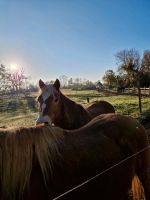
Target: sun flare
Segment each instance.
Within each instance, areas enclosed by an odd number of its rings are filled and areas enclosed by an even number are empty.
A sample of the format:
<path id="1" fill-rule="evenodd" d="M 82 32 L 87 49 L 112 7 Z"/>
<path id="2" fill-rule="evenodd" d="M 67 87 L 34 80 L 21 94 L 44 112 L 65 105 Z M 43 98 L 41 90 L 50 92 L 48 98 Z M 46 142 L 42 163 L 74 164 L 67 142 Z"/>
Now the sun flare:
<path id="1" fill-rule="evenodd" d="M 11 64 L 10 66 L 11 70 L 17 70 L 17 68 L 18 68 L 16 64 Z"/>

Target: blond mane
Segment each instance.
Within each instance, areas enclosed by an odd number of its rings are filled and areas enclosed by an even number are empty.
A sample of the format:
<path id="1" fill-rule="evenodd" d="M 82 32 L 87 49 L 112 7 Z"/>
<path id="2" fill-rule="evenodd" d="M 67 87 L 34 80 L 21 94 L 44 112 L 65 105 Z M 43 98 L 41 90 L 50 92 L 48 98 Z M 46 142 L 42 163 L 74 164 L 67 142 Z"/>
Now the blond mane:
<path id="1" fill-rule="evenodd" d="M 24 189 L 28 186 L 32 169 L 33 157 L 35 156 L 38 162 L 42 172 L 45 183 L 46 185 L 46 178 L 48 177 L 48 173 L 53 173 L 53 161 L 59 156 L 58 144 L 63 136 L 63 132 L 61 129 L 48 126 L 42 126 L 38 127 L 34 127 L 24 128 L 25 127 L 10 129 L 0 129 L 0 179 L 2 190 L 6 196 L 10 199 L 15 199 L 15 192 L 18 191 L 19 195 L 23 194 Z"/>

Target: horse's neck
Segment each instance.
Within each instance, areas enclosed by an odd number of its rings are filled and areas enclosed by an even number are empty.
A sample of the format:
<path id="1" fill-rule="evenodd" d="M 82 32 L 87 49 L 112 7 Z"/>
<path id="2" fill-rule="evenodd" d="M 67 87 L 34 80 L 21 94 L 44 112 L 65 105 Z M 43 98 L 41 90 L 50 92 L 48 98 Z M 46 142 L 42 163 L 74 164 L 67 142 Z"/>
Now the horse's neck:
<path id="1" fill-rule="evenodd" d="M 87 110 L 85 109 L 80 105 L 71 100 L 67 97 L 65 96 L 61 93 L 62 106 L 61 107 L 61 123 L 63 128 L 70 129 L 78 128 L 90 121 L 91 118 Z"/>
<path id="2" fill-rule="evenodd" d="M 76 103 L 70 99 L 61 93 L 60 93 L 63 105 L 65 105 L 69 106 L 69 105 L 71 106 Z"/>
<path id="3" fill-rule="evenodd" d="M 76 103 L 67 97 L 62 94 L 61 95 L 61 101 L 62 105 L 61 106 L 62 110 L 60 111 L 62 111 L 62 115 L 64 119 L 68 121 L 69 120 L 70 122 L 70 118 L 74 118 L 74 112 L 73 112 L 75 108 L 76 104 Z"/>

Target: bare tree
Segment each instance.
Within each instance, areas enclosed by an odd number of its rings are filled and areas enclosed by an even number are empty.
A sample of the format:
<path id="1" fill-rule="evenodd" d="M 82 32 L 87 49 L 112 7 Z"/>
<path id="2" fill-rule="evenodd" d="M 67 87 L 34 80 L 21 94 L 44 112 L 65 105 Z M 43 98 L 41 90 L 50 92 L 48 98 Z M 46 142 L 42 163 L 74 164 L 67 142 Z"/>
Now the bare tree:
<path id="1" fill-rule="evenodd" d="M 66 86 L 68 83 L 68 77 L 65 75 L 61 75 L 59 78 L 61 85 L 62 86 Z"/>
<path id="2" fill-rule="evenodd" d="M 14 93 L 16 93 L 18 96 L 19 94 L 25 85 L 26 81 L 28 78 L 25 76 L 24 71 L 23 69 L 20 70 L 16 71 L 12 73 L 12 72 L 9 73 L 8 78 L 11 84 L 11 87 Z"/>

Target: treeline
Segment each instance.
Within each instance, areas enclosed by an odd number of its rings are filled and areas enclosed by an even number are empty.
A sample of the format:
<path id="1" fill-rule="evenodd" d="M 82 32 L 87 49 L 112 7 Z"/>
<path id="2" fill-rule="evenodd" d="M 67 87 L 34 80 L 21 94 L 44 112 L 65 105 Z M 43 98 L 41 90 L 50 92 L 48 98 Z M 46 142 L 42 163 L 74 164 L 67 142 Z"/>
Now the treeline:
<path id="1" fill-rule="evenodd" d="M 117 72 L 112 71 L 114 70 L 109 69 L 106 71 L 104 77 L 103 75 L 103 80 L 104 84 L 106 87 L 111 89 L 113 88 L 117 88 L 119 92 L 119 90 L 123 90 L 124 88 L 135 87 L 137 88 L 142 87 L 150 87 L 150 50 L 148 50 L 144 51 L 143 55 L 141 58 L 138 51 L 134 49 L 131 49 L 127 50 L 123 50 L 118 52 L 115 56 L 117 64 Z"/>
<path id="2" fill-rule="evenodd" d="M 59 78 L 61 84 L 61 88 L 65 89 L 80 90 L 95 90 L 96 88 L 97 83 L 93 83 L 93 82 L 87 79 L 83 78 L 69 78 L 65 75 L 61 75 Z M 51 84 L 55 81 L 51 81 L 49 83 Z"/>
<path id="3" fill-rule="evenodd" d="M 67 86 L 63 86 L 64 89 L 81 90 L 95 90 L 96 89 L 96 85 L 92 82 L 90 81 L 86 83 L 78 83 L 68 84 Z"/>
<path id="4" fill-rule="evenodd" d="M 127 87 L 133 87 L 137 88 L 138 92 L 139 102 L 139 110 L 140 114 L 142 111 L 141 92 L 141 87 L 150 87 L 150 50 L 145 50 L 142 57 L 140 55 L 138 51 L 134 49 L 125 50 L 127 49 L 120 51 L 115 55 L 118 67 L 117 74 L 112 70 L 108 70 L 106 71 L 104 77 L 103 75 L 103 80 L 106 86 L 110 88 L 117 87 L 118 91 L 122 91 Z"/>

